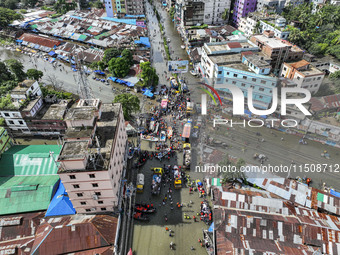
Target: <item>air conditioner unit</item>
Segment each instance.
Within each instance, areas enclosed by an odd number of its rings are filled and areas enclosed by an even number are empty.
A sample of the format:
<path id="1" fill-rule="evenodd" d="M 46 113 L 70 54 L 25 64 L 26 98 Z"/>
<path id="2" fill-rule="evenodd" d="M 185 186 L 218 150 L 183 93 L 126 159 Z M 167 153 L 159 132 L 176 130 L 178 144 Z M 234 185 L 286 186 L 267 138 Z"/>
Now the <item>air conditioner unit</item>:
<path id="1" fill-rule="evenodd" d="M 98 196 L 94 194 L 93 197 L 94 200 L 98 200 Z"/>
<path id="2" fill-rule="evenodd" d="M 96 211 L 96 208 L 94 207 L 89 210 L 93 211 Z"/>

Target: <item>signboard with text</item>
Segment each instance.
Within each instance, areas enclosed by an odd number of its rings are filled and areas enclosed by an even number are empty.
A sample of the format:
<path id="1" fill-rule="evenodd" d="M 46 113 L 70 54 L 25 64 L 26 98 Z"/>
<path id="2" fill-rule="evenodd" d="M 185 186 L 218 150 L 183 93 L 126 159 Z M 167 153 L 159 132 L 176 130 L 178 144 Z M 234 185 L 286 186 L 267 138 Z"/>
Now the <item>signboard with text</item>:
<path id="1" fill-rule="evenodd" d="M 176 73 L 184 73 L 188 72 L 188 68 L 189 62 L 188 60 L 185 60 L 181 61 L 168 61 L 168 68 L 169 72 Z"/>

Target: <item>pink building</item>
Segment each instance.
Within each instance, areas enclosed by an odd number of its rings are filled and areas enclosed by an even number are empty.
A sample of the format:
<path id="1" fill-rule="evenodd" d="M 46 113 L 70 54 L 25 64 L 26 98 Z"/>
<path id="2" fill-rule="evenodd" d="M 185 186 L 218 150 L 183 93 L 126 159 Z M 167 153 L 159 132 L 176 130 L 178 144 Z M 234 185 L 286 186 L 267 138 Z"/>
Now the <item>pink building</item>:
<path id="1" fill-rule="evenodd" d="M 125 166 L 125 161 L 127 137 L 124 124 L 124 119 L 121 104 L 100 104 L 100 102 L 95 100 L 81 100 L 75 108 L 71 108 L 66 117 L 66 121 L 68 128 L 66 132 L 64 144 L 58 159 L 60 166 L 58 173 L 66 189 L 74 207 L 78 213 L 90 213 L 108 211 L 113 211 L 118 204 L 121 177 Z"/>

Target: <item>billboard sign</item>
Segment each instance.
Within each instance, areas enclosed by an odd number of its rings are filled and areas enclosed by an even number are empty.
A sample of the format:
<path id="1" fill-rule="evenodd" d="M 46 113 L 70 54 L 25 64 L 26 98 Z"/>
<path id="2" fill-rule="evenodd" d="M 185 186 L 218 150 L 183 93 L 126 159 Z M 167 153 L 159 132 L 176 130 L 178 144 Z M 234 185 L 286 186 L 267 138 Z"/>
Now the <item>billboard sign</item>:
<path id="1" fill-rule="evenodd" d="M 188 60 L 184 60 L 180 61 L 168 61 L 168 68 L 169 72 L 176 73 L 184 73 L 188 72 L 188 68 L 189 62 Z"/>

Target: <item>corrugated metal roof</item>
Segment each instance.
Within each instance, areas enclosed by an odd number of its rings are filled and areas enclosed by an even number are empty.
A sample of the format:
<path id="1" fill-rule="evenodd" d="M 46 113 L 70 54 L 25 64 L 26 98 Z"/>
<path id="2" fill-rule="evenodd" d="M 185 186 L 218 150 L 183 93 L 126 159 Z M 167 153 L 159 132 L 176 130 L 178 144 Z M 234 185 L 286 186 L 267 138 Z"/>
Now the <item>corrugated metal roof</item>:
<path id="1" fill-rule="evenodd" d="M 20 176 L 4 177 L 0 177 L 0 215 L 12 214 L 17 213 L 37 211 L 46 210 L 48 207 L 54 190 L 54 186 L 59 179 L 59 175 L 47 175 L 43 176 Z M 30 189 L 30 187 L 34 186 L 34 189 Z"/>
<path id="2" fill-rule="evenodd" d="M 54 159 L 50 156 L 50 152 L 52 152 L 56 160 L 60 152 L 61 148 L 57 145 L 32 145 L 26 146 L 20 145 L 16 145 L 11 148 L 2 154 L 2 158 L 0 160 L 0 176 L 35 175 L 46 175 L 57 174 L 58 169 Z"/>
<path id="3" fill-rule="evenodd" d="M 49 219 L 50 224 L 46 221 L 42 222 L 37 231 L 35 240 L 32 249 L 32 255 L 37 254 L 47 254 L 51 255 L 58 254 L 63 254 L 75 252 L 79 252 L 87 250 L 100 248 L 106 246 L 111 246 L 114 244 L 117 224 L 117 218 L 107 215 L 97 215 L 95 216 L 79 215 L 68 217 L 64 217 L 57 223 L 53 223 L 53 220 Z"/>

